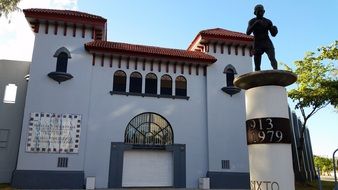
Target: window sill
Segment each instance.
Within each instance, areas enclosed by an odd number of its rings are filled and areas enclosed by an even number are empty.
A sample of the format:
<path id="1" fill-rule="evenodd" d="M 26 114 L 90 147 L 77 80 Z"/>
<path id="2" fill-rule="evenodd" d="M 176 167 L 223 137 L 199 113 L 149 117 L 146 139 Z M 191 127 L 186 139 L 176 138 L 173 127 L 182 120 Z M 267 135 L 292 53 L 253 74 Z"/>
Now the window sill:
<path id="1" fill-rule="evenodd" d="M 56 81 L 60 84 L 60 83 L 71 79 L 74 77 L 71 74 L 63 72 L 50 72 L 48 75 L 48 77 Z"/>
<path id="2" fill-rule="evenodd" d="M 150 97 L 163 98 L 167 98 L 178 99 L 182 99 L 189 100 L 190 97 L 188 96 L 181 96 L 165 95 L 152 94 L 140 93 L 124 92 L 112 91 L 108 92 L 112 95 L 118 95 L 135 96 Z"/>
<path id="3" fill-rule="evenodd" d="M 230 95 L 230 96 L 234 96 L 233 95 L 238 93 L 242 90 L 241 89 L 233 86 L 228 86 L 230 87 L 223 87 L 221 90 L 226 93 Z"/>

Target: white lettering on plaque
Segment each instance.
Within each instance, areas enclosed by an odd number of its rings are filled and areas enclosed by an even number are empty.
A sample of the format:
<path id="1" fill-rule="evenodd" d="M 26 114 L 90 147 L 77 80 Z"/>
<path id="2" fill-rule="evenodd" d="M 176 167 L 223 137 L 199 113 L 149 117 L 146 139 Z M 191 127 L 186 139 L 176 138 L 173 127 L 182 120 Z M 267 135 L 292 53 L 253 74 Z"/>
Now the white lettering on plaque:
<path id="1" fill-rule="evenodd" d="M 278 182 L 272 181 L 256 181 L 252 180 L 251 182 L 250 180 L 250 189 L 253 190 L 279 190 L 279 186 Z"/>
<path id="2" fill-rule="evenodd" d="M 79 149 L 80 137 L 80 133 L 81 115 L 67 114 L 41 113 L 31 113 L 30 116 L 26 149 L 27 152 L 35 152 L 58 153 L 78 153 Z"/>

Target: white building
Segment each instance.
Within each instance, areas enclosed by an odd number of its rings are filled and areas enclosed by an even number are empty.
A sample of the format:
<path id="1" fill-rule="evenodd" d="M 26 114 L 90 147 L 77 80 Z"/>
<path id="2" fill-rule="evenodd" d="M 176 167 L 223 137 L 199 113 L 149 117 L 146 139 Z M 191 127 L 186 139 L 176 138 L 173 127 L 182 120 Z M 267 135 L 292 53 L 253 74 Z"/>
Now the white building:
<path id="1" fill-rule="evenodd" d="M 161 187 L 194 188 L 198 187 L 199 178 L 210 177 L 210 188 L 248 189 L 250 184 L 245 124 L 245 110 L 244 93 L 232 85 L 233 75 L 240 75 L 252 71 L 250 50 L 253 38 L 244 34 L 219 28 L 204 30 L 198 33 L 187 50 L 173 49 L 113 42 L 107 41 L 107 21 L 103 17 L 75 11 L 39 9 L 26 9 L 24 13 L 35 34 L 35 41 L 26 98 L 18 160 L 12 183 L 15 188 L 82 188 L 87 177 L 95 177 L 95 188 L 146 187 Z"/>

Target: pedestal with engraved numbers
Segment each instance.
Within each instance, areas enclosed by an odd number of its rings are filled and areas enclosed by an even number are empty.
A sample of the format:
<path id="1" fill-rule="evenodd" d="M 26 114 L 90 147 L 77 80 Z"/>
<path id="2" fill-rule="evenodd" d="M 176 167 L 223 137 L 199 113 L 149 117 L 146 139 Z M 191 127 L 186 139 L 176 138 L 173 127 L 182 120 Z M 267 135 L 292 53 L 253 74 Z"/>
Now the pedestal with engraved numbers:
<path id="1" fill-rule="evenodd" d="M 235 79 L 234 84 L 238 87 L 245 90 L 246 110 L 246 121 L 247 141 L 249 154 L 250 176 L 250 182 L 251 190 L 295 190 L 291 145 L 291 132 L 289 118 L 287 98 L 287 93 L 285 87 L 295 82 L 297 79 L 296 75 L 288 71 L 274 70 L 267 71 L 258 71 L 242 75 Z"/>

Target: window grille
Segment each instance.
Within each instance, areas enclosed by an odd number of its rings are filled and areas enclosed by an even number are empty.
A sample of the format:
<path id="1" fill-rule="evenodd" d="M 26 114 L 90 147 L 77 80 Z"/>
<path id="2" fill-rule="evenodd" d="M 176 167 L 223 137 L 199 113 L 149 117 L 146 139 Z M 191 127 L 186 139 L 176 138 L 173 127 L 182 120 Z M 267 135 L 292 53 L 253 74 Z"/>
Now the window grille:
<path id="1" fill-rule="evenodd" d="M 234 71 L 232 69 L 228 69 L 226 72 L 226 81 L 228 88 L 230 86 L 234 86 L 233 82 L 234 80 Z"/>
<path id="2" fill-rule="evenodd" d="M 60 48 L 55 52 L 54 57 L 57 57 L 56 70 L 56 72 L 60 72 L 67 73 L 67 69 L 68 59 L 72 57 L 71 56 L 70 53 L 68 49 L 64 47 Z"/>
<path id="3" fill-rule="evenodd" d="M 60 53 L 57 57 L 56 72 L 62 72 L 67 73 L 68 56 L 65 52 L 64 52 Z"/>
<path id="4" fill-rule="evenodd" d="M 230 169 L 230 160 L 221 160 L 221 163 L 222 169 Z"/>
<path id="5" fill-rule="evenodd" d="M 163 95 L 172 95 L 172 78 L 168 75 L 163 75 L 161 78 L 161 90 L 160 94 Z"/>
<path id="6" fill-rule="evenodd" d="M 187 83 L 186 79 L 182 76 L 178 76 L 175 81 L 176 85 L 175 86 L 175 90 L 176 96 L 187 96 Z"/>
<path id="7" fill-rule="evenodd" d="M 58 157 L 58 160 L 57 167 L 61 167 L 66 168 L 68 167 L 68 158 L 66 157 Z"/>
<path id="8" fill-rule="evenodd" d="M 126 92 L 126 76 L 125 72 L 124 72 L 120 70 L 114 73 L 113 82 L 113 91 L 118 92 Z"/>
<path id="9" fill-rule="evenodd" d="M 231 65 L 229 65 L 225 67 L 224 72 L 226 75 L 226 86 L 228 87 L 232 87 L 235 85 L 233 84 L 234 78 L 236 73 L 237 75 L 235 68 Z"/>
<path id="10" fill-rule="evenodd" d="M 150 73 L 146 75 L 145 84 L 145 93 L 148 94 L 157 94 L 157 77 L 154 73 Z"/>
<path id="11" fill-rule="evenodd" d="M 131 120 L 128 125 L 125 132 L 125 138 L 124 142 L 130 144 L 154 145 L 164 145 L 173 144 L 173 134 L 172 129 L 170 125 L 166 119 L 159 115 L 154 113 L 142 113 Z"/>
<path id="12" fill-rule="evenodd" d="M 141 74 L 137 72 L 133 72 L 132 74 L 131 72 L 130 79 L 129 92 L 138 93 L 142 93 L 142 76 Z"/>

